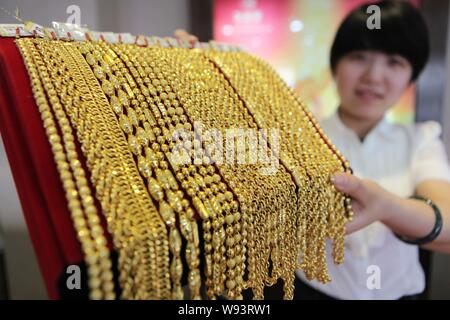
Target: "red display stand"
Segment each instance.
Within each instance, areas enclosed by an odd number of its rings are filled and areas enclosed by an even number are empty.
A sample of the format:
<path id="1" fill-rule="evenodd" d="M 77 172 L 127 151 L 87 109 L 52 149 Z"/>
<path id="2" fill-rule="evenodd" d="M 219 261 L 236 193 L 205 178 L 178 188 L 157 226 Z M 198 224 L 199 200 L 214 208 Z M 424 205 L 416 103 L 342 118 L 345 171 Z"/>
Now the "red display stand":
<path id="1" fill-rule="evenodd" d="M 65 275 L 66 266 L 73 264 L 83 264 L 83 255 L 71 219 L 64 192 L 56 167 L 51 150 L 30 85 L 29 77 L 22 58 L 13 38 L 0 38 L 0 130 L 29 232 L 50 299 L 57 299 L 61 297 L 61 277 Z M 111 237 L 106 233 L 107 238 L 111 248 Z M 80 160 L 84 163 L 84 159 L 80 154 Z"/>

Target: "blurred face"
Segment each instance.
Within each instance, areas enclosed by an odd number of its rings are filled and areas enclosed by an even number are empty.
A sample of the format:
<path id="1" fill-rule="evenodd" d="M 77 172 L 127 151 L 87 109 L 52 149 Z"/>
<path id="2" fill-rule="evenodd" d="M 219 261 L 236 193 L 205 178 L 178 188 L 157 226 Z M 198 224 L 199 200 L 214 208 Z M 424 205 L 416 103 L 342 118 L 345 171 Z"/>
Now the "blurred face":
<path id="1" fill-rule="evenodd" d="M 357 119 L 368 121 L 378 121 L 390 107 L 394 105 L 409 85 L 412 73 L 412 67 L 408 60 L 399 55 L 391 55 L 377 51 L 366 50 L 351 52 L 340 59 L 337 63 L 334 76 L 341 102 L 341 111 Z"/>

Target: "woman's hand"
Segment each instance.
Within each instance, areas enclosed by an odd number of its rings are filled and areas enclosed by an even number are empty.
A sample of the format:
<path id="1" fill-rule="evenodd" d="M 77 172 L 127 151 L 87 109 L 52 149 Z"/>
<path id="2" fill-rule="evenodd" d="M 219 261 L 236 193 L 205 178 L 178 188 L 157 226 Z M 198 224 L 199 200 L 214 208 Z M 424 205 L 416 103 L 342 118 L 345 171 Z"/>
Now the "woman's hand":
<path id="1" fill-rule="evenodd" d="M 194 46 L 196 42 L 198 42 L 199 41 L 197 37 L 188 33 L 186 30 L 182 29 L 176 29 L 173 36 L 179 40 L 186 41 L 192 46 Z"/>
<path id="2" fill-rule="evenodd" d="M 347 234 L 349 234 L 359 230 L 367 226 L 376 221 L 383 221 L 388 208 L 394 203 L 394 196 L 374 182 L 360 179 L 352 175 L 344 173 L 338 173 L 331 180 L 335 187 L 340 191 L 348 195 L 352 198 L 352 206 L 354 214 L 352 221 L 347 224 Z"/>
<path id="3" fill-rule="evenodd" d="M 405 236 L 411 239 L 419 239 L 429 234 L 433 228 L 436 222 L 434 211 L 429 205 L 420 200 L 399 197 L 389 192 L 374 182 L 361 179 L 346 173 L 338 173 L 331 179 L 336 189 L 348 195 L 352 198 L 352 206 L 354 214 L 353 220 L 347 224 L 346 229 L 348 235 L 367 226 L 376 221 L 380 221 L 395 233 Z M 424 246 L 428 249 L 443 252 L 450 253 L 450 200 L 448 196 L 450 193 L 450 184 L 446 182 L 437 180 L 432 180 L 421 183 L 415 190 L 417 194 L 430 199 L 437 205 L 441 212 L 443 223 L 443 227 L 439 236 L 432 242 Z"/>

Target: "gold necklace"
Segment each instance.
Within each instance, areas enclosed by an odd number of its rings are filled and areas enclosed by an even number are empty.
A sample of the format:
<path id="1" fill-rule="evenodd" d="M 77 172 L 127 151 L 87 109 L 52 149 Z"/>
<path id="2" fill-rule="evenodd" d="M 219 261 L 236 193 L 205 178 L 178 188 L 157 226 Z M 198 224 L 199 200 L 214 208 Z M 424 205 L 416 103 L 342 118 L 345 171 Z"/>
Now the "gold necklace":
<path id="1" fill-rule="evenodd" d="M 31 40 L 19 39 L 17 43 L 25 59 L 32 80 L 34 93 L 51 146 L 63 186 L 66 192 L 66 196 L 74 225 L 83 250 L 90 277 L 89 284 L 91 299 L 114 299 L 115 295 L 109 253 L 97 213 L 86 177 L 76 152 L 75 139 L 67 117 L 63 110 L 57 94 L 59 87 L 54 87 L 49 74 L 47 68 L 52 61 L 48 60 L 49 56 L 44 53 L 38 42 L 34 44 Z M 58 133 L 58 128 L 62 135 L 63 141 Z"/>
<path id="2" fill-rule="evenodd" d="M 225 73 L 232 83 L 239 89 L 245 101 L 249 102 L 256 120 L 264 126 L 279 125 L 281 129 L 282 151 L 287 155 L 282 155 L 283 164 L 288 168 L 301 191 L 305 186 L 300 184 L 302 179 L 309 178 L 309 183 L 319 184 L 311 189 L 313 198 L 319 197 L 322 201 L 312 202 L 306 202 L 306 206 L 316 203 L 317 205 L 300 211 L 313 213 L 308 219 L 316 221 L 305 227 L 310 229 L 304 231 L 304 238 L 311 246 L 300 245 L 305 252 L 302 267 L 310 280 L 316 277 L 323 282 L 330 281 L 326 270 L 325 243 L 324 238 L 327 233 L 334 241 L 334 255 L 336 263 L 341 263 L 343 258 L 343 243 L 342 238 L 344 225 L 347 221 L 347 216 L 333 214 L 335 210 L 329 205 L 335 202 L 340 203 L 345 202 L 347 214 L 352 214 L 348 199 L 329 197 L 333 193 L 334 187 L 324 178 L 338 171 L 343 167 L 346 172 L 350 170 L 348 163 L 326 137 L 309 111 L 301 104 L 293 93 L 271 69 L 268 65 L 256 58 L 244 53 L 231 53 L 211 51 L 208 55 Z M 322 155 L 331 153 L 332 157 L 328 159 Z M 327 219 L 330 223 L 327 231 L 326 226 Z M 300 154 L 294 150 L 304 150 Z M 248 81 L 254 85 L 247 85 Z M 261 80 L 256 83 L 255 79 Z"/>
<path id="3" fill-rule="evenodd" d="M 119 256 L 119 279 L 122 299 L 186 299 L 181 281 L 186 273 L 190 299 L 199 299 L 202 276 L 199 269 L 201 259 L 205 267 L 203 275 L 207 297 L 214 299 L 219 296 L 240 300 L 244 289 L 252 289 L 254 299 L 264 298 L 264 287 L 273 285 L 281 278 L 284 283 L 284 298 L 292 299 L 296 268 L 301 268 L 308 278 L 329 282 L 325 248 L 326 238 L 333 239 L 333 256 L 336 263 L 343 261 L 345 224 L 351 217 L 350 200 L 334 189 L 328 180 L 332 173 L 350 170 L 349 165 L 324 134 L 311 114 L 268 65 L 245 53 L 198 49 L 147 47 L 99 42 L 65 42 L 42 39 L 19 39 L 18 43 L 30 76 L 33 89 L 66 193 L 70 209 L 88 267 L 91 298 L 115 298 L 109 254 L 87 181 L 89 177 Z M 74 146 L 75 139 L 79 142 L 89 173 L 83 171 Z M 187 262 L 188 272 L 183 269 L 183 258 Z M 202 232 L 198 229 L 197 217 L 201 220 Z M 180 155 L 189 161 L 180 162 Z"/>

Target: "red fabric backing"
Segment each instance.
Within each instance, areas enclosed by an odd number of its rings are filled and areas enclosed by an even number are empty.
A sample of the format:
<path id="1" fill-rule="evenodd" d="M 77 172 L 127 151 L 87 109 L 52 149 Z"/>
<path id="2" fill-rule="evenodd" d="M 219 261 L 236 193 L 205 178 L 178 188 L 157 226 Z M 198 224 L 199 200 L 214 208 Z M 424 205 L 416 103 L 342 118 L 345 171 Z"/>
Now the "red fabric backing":
<path id="1" fill-rule="evenodd" d="M 64 192 L 53 157 L 32 92 L 28 75 L 18 48 L 12 38 L 0 38 L 0 130 L 29 232 L 50 299 L 59 299 L 58 280 L 66 265 L 80 263 L 83 259 L 80 245 L 76 237 L 76 233 L 71 220 Z M 111 240 L 108 233 L 107 237 L 111 249 Z M 81 162 L 85 163 L 84 158 L 80 157 Z"/>

